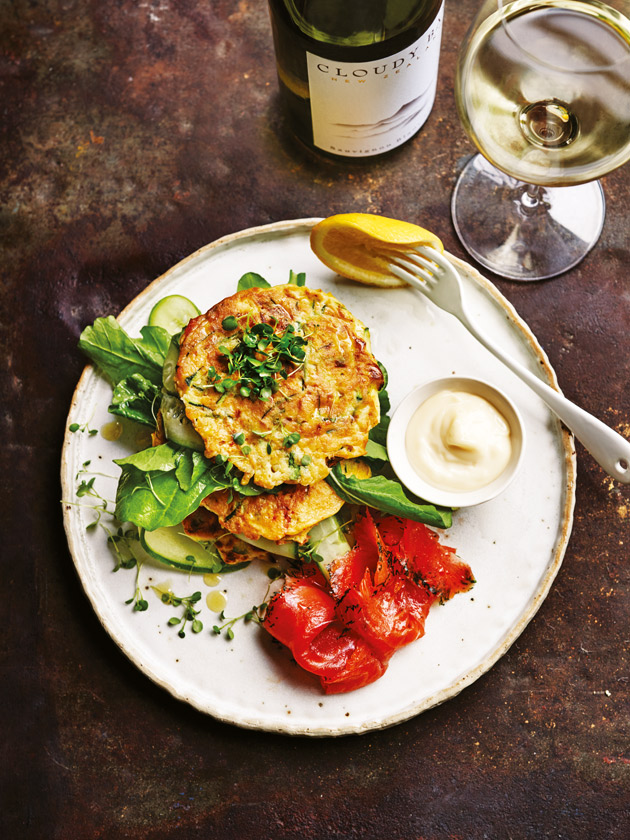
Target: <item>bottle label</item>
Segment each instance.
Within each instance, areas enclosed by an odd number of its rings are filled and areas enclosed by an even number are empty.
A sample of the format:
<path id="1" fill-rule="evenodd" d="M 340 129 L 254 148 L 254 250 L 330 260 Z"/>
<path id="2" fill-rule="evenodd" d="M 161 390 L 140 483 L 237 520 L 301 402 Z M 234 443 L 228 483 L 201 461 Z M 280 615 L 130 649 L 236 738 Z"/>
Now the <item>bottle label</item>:
<path id="1" fill-rule="evenodd" d="M 429 115 L 435 98 L 443 16 L 443 4 L 434 21 L 418 40 L 399 53 L 370 62 L 340 62 L 307 52 L 308 77 L 310 93 L 314 145 L 322 150 L 341 156 L 360 157 L 384 153 L 402 144 L 417 132 Z"/>

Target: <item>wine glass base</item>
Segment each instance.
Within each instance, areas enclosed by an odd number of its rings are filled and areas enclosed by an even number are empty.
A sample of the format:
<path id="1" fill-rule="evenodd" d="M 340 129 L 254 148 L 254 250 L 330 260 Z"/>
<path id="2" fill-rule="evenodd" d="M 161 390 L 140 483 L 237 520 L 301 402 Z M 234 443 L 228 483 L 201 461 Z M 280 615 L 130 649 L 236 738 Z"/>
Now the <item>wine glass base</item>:
<path id="1" fill-rule="evenodd" d="M 578 264 L 597 242 L 602 230 L 605 213 L 605 201 L 602 187 L 598 181 L 574 186 L 533 188 L 507 175 L 493 166 L 481 155 L 476 155 L 467 163 L 456 184 L 451 205 L 453 221 L 462 244 L 475 260 L 499 276 L 521 281 L 534 281 L 557 276 Z"/>

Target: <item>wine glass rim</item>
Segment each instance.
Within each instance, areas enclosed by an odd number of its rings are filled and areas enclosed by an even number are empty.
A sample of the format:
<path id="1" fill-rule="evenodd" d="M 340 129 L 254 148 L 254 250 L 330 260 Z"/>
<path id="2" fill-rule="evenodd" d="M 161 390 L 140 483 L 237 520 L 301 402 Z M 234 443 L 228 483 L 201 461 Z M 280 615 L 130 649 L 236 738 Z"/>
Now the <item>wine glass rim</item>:
<path id="1" fill-rule="evenodd" d="M 596 9 L 612 10 L 614 14 L 623 20 L 625 16 L 619 9 L 598 0 L 545 0 L 501 0 L 496 0 L 497 8 L 500 12 L 512 6 L 525 10 L 529 7 L 538 8 L 581 11 L 588 14 L 586 7 L 593 7 L 593 17 L 598 17 Z M 521 52 L 531 56 L 537 63 L 548 67 L 557 72 L 569 71 L 577 75 L 588 74 L 613 68 L 630 62 L 630 48 L 623 57 L 600 65 L 594 64 L 582 69 L 571 66 L 565 66 L 561 63 L 555 63 L 551 60 L 546 60 L 531 52 L 512 36 L 508 22 L 504 17 L 500 22 L 507 36 L 517 48 Z M 625 39 L 630 45 L 630 20 L 626 19 L 629 28 L 615 27 L 621 38 Z M 630 15 L 630 0 L 620 0 L 626 12 Z"/>

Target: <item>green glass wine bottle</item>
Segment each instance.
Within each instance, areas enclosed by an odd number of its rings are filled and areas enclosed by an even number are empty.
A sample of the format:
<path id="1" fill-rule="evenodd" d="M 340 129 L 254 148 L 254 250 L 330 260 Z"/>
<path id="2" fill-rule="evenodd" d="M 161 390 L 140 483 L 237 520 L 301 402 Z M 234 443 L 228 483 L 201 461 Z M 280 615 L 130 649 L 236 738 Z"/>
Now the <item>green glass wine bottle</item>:
<path id="1" fill-rule="evenodd" d="M 291 129 L 306 144 L 332 155 L 344 157 L 369 157 L 389 152 L 415 135 L 429 116 L 436 91 L 444 0 L 269 0 L 281 99 Z"/>

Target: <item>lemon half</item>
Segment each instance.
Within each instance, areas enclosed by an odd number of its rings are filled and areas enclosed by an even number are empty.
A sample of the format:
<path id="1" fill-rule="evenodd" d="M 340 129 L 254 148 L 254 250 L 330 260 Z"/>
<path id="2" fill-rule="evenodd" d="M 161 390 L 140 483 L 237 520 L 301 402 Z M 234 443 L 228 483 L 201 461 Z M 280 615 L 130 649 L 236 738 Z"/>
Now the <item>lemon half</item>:
<path id="1" fill-rule="evenodd" d="M 388 266 L 388 256 L 418 246 L 429 245 L 443 253 L 443 244 L 434 234 L 414 224 L 373 214 L 349 213 L 331 216 L 318 223 L 311 231 L 310 242 L 312 250 L 323 263 L 342 276 L 370 285 L 389 287 L 406 285 L 401 280 L 390 273 Z"/>

